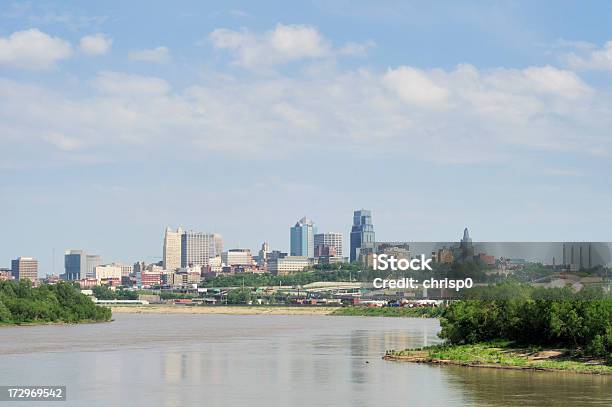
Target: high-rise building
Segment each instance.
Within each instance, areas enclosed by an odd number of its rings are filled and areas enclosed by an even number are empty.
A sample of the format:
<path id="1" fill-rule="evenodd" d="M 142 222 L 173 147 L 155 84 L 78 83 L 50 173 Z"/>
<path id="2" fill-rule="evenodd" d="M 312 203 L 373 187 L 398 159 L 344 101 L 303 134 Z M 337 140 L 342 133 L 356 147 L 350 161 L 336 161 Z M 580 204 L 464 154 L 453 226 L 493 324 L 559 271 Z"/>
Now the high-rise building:
<path id="1" fill-rule="evenodd" d="M 268 256 L 270 252 L 270 248 L 269 243 L 266 242 L 262 243 L 261 248 L 259 251 L 257 261 L 259 267 L 263 269 L 265 269 L 267 265 L 268 260 Z"/>
<path id="2" fill-rule="evenodd" d="M 374 228 L 372 222 L 371 211 L 362 209 L 363 210 L 354 211 L 353 222 L 350 238 L 350 261 L 353 262 L 358 260 L 360 254 L 368 254 L 374 251 L 375 237 Z"/>
<path id="3" fill-rule="evenodd" d="M 95 278 L 95 267 L 102 265 L 102 260 L 101 256 L 97 255 L 86 255 L 86 277 L 89 278 Z"/>
<path id="4" fill-rule="evenodd" d="M 313 221 L 303 216 L 290 230 L 290 256 L 301 256 L 309 258 L 314 258 L 314 236 L 316 233 L 316 227 L 313 222 Z"/>
<path id="5" fill-rule="evenodd" d="M 341 233 L 333 232 L 326 233 L 314 234 L 314 245 L 315 249 L 319 246 L 319 253 L 322 253 L 326 251 L 328 252 L 330 251 L 324 247 L 335 248 L 332 250 L 336 253 L 332 256 L 338 257 L 342 257 L 343 253 L 343 237 Z M 315 255 L 316 258 L 320 256 Z"/>
<path id="6" fill-rule="evenodd" d="M 87 277 L 87 262 L 86 255 L 85 251 L 81 250 L 69 250 L 65 252 L 65 274 L 61 277 L 65 280 L 78 280 Z"/>
<path id="7" fill-rule="evenodd" d="M 142 274 L 146 269 L 146 263 L 143 261 L 139 261 L 133 264 L 133 271 L 136 282 L 136 286 L 140 288 L 142 285 Z"/>
<path id="8" fill-rule="evenodd" d="M 460 242 L 459 247 L 454 251 L 456 252 L 454 256 L 459 262 L 466 261 L 473 261 L 475 253 L 473 244 L 469 234 L 467 226 L 464 230 L 463 236 Z"/>
<path id="9" fill-rule="evenodd" d="M 28 279 L 34 283 L 38 282 L 38 264 L 37 260 L 30 257 L 20 257 L 12 261 L 12 265 L 11 270 L 13 278 L 19 280 L 23 280 Z"/>
<path id="10" fill-rule="evenodd" d="M 163 250 L 163 265 L 164 269 L 172 271 L 181 267 L 182 239 L 183 232 L 181 228 L 179 228 L 175 231 L 173 231 L 168 227 L 165 232 Z"/>
<path id="11" fill-rule="evenodd" d="M 209 259 L 221 255 L 223 248 L 223 244 L 222 237 L 217 234 L 213 234 L 189 231 L 185 231 L 181 236 L 181 267 L 202 266 L 209 266 Z"/>
<path id="12" fill-rule="evenodd" d="M 210 257 L 213 257 L 220 256 L 223 251 L 224 246 L 223 244 L 223 240 L 221 235 L 216 233 L 211 233 L 214 249 L 214 254 Z"/>

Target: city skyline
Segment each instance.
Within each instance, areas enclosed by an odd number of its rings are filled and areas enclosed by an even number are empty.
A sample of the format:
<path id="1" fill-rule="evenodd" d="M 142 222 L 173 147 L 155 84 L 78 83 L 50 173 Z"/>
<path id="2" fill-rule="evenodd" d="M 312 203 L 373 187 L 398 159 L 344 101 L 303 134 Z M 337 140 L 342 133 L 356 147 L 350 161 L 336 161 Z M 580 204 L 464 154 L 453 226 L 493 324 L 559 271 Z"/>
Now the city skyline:
<path id="1" fill-rule="evenodd" d="M 346 233 L 347 213 L 362 206 L 376 213 L 377 234 L 386 240 L 447 241 L 467 225 L 484 241 L 609 241 L 612 222 L 610 173 L 612 92 L 609 25 L 603 17 L 611 6 L 605 2 L 557 6 L 557 2 L 511 2 L 485 6 L 480 2 L 419 3 L 383 1 L 376 4 L 304 2 L 289 9 L 269 1 L 254 4 L 181 1 L 166 5 L 138 2 L 70 3 L 51 0 L 43 2 L 12 2 L 0 12 L 0 149 L 6 153 L 0 163 L 0 211 L 4 233 L 0 240 L 2 268 L 13 256 L 37 257 L 40 270 L 52 270 L 52 249 L 56 254 L 55 272 L 61 269 L 60 255 L 66 248 L 84 248 L 105 258 L 128 262 L 136 252 L 149 261 L 159 261 L 159 230 L 168 225 L 187 225 L 195 230 L 219 231 L 228 247 L 258 247 L 263 240 L 286 251 L 287 226 L 304 213 L 328 230 Z M 142 9 L 147 7 L 149 18 L 142 22 Z"/>
<path id="2" fill-rule="evenodd" d="M 513 242 L 507 241 L 495 242 L 479 240 L 473 243 L 467 227 L 463 228 L 461 239 L 441 241 L 418 241 L 404 240 L 393 242 L 383 239 L 376 239 L 372 211 L 363 209 L 353 211 L 351 227 L 347 235 L 351 239 L 344 239 L 345 234 L 340 232 L 326 232 L 318 233 L 317 225 L 309 218 L 303 217 L 293 226 L 287 244 L 286 255 L 315 259 L 319 257 L 314 250 L 312 256 L 303 256 L 297 253 L 290 253 L 294 228 L 309 226 L 312 238 L 312 246 L 317 247 L 316 238 L 320 245 L 335 246 L 340 243 L 342 250 L 338 260 L 351 261 L 359 261 L 360 248 L 368 249 L 363 254 L 377 253 L 379 245 L 406 247 L 406 251 L 412 254 L 429 254 L 441 248 L 450 247 L 457 242 L 472 244 L 485 254 L 491 253 L 498 257 L 514 257 L 529 261 L 539 261 L 545 264 L 555 264 L 555 256 L 558 264 L 566 264 L 566 259 L 571 259 L 571 263 L 583 265 L 583 244 L 588 245 L 588 254 L 586 258 L 591 262 L 591 244 L 599 245 L 597 256 L 598 262 L 609 263 L 612 250 L 612 243 L 573 240 L 565 242 L 559 241 L 550 242 L 536 241 Z M 174 230 L 167 225 L 161 239 L 161 256 L 149 260 L 137 255 L 129 260 L 119 260 L 111 255 L 109 261 L 103 261 L 101 255 L 89 253 L 87 249 L 70 248 L 64 251 L 63 266 L 58 269 L 56 264 L 54 275 L 71 280 L 96 278 L 94 271 L 97 266 L 118 268 L 132 267 L 144 260 L 144 264 L 155 265 L 160 270 L 188 269 L 192 266 L 208 266 L 210 258 L 229 259 L 229 252 L 244 253 L 245 249 L 249 254 L 234 254 L 240 258 L 247 256 L 255 264 L 252 254 L 258 252 L 257 248 L 249 247 L 224 247 L 223 235 L 213 232 L 202 232 L 180 226 Z M 34 262 L 39 278 L 52 275 L 53 272 L 39 268 L 39 259 L 31 256 L 13 255 L 9 261 L 9 267 L 5 267 L 0 264 L 0 269 L 9 270 L 21 259 Z M 285 247 L 274 247 L 263 240 L 258 247 L 266 246 L 269 254 L 274 250 L 281 252 L 285 251 Z M 172 266 L 167 266 L 167 254 L 176 258 Z M 173 241 L 172 253 L 168 253 L 169 236 Z M 570 245 L 571 251 L 566 255 L 566 244 Z M 196 238 L 196 243 L 187 243 L 190 238 Z M 350 259 L 353 253 L 357 254 L 355 259 Z M 231 265 L 232 261 L 220 263 Z M 573 246 L 578 248 L 575 255 Z M 350 256 L 342 256 L 345 251 Z M 187 253 L 183 249 L 190 247 Z M 359 235 L 355 241 L 354 235 Z M 362 236 L 368 236 L 364 241 Z M 353 247 L 357 248 L 355 253 Z"/>

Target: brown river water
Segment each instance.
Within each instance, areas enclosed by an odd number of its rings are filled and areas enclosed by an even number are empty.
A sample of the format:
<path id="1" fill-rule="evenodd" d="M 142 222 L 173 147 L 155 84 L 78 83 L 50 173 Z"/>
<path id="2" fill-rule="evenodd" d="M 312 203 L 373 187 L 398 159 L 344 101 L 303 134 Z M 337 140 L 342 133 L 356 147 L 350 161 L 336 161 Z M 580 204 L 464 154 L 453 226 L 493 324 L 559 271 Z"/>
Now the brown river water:
<path id="1" fill-rule="evenodd" d="M 49 405 L 64 406 L 275 406 L 505 406 L 539 406 L 612 405 L 612 377 L 542 372 L 533 372 L 423 365 L 385 361 L 381 359 L 386 349 L 400 349 L 437 343 L 438 321 L 430 319 L 320 316 L 238 315 L 116 314 L 112 323 L 0 328 L 0 385 L 67 385 L 67 402 L 30 402 L 35 406 Z M 25 406 L 27 402 L 0 402 L 0 406 L 8 405 Z"/>

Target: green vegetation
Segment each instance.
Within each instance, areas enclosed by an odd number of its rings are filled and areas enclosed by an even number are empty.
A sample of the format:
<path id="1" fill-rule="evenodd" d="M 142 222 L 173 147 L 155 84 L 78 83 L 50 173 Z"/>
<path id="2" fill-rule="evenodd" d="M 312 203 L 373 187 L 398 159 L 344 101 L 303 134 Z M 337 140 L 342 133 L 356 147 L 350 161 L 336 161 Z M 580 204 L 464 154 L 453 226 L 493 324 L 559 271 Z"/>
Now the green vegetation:
<path id="1" fill-rule="evenodd" d="M 224 304 L 242 304 L 259 303 L 263 305 L 289 305 L 289 298 L 287 294 L 280 292 L 269 294 L 265 294 L 258 292 L 254 292 L 249 288 L 244 288 L 234 289 L 229 291 L 223 301 Z"/>
<path id="2" fill-rule="evenodd" d="M 417 362 L 427 362 L 509 368 L 566 370 L 585 373 L 612 374 L 612 297 L 600 289 L 586 289 L 575 293 L 569 288 L 544 289 L 514 282 L 508 282 L 498 285 L 465 290 L 461 300 L 453 302 L 442 311 L 440 337 L 446 339 L 445 344 L 419 349 L 409 349 L 401 351 L 388 351 L 386 357 Z"/>
<path id="3" fill-rule="evenodd" d="M 0 281 L 0 324 L 16 324 L 62 322 L 74 323 L 88 321 L 108 321 L 111 317 L 111 310 L 94 304 L 91 299 L 79 292 L 78 288 L 66 282 L 60 282 L 54 285 L 43 284 L 38 287 L 32 287 L 30 280 L 22 280 L 20 281 Z"/>
<path id="4" fill-rule="evenodd" d="M 102 300 L 138 300 L 140 295 L 159 295 L 161 300 L 186 299 L 198 298 L 198 294 L 172 291 L 168 290 L 160 290 L 156 291 L 150 290 L 129 290 L 122 288 L 118 288 L 114 290 L 107 286 L 104 285 L 100 286 L 96 286 L 92 288 L 93 293 L 96 298 Z"/>
<path id="5" fill-rule="evenodd" d="M 362 266 L 343 264 L 343 268 L 331 268 L 330 265 L 320 265 L 315 269 L 309 271 L 299 272 L 283 276 L 277 276 L 265 273 L 244 273 L 236 275 L 224 276 L 220 276 L 206 280 L 203 287 L 239 287 L 243 286 L 248 287 L 277 286 L 281 285 L 290 286 L 305 285 L 313 282 L 324 281 L 363 281 L 368 281 L 364 277 L 360 276 Z M 368 273 L 367 269 L 362 272 Z"/>
<path id="6" fill-rule="evenodd" d="M 391 358 L 404 359 L 421 362 L 433 362 L 450 361 L 465 365 L 478 365 L 532 369 L 542 369 L 563 370 L 583 373 L 612 374 L 612 366 L 604 364 L 601 360 L 588 359 L 582 358 L 564 349 L 562 350 L 546 351 L 539 347 L 521 348 L 510 342 L 492 342 L 490 343 L 480 343 L 465 345 L 437 345 L 425 348 L 399 351 L 388 351 L 386 356 Z"/>
<path id="7" fill-rule="evenodd" d="M 388 317 L 412 317 L 435 318 L 442 316 L 443 311 L 443 307 L 417 307 L 413 308 L 403 307 L 374 307 L 353 306 L 349 307 L 343 307 L 336 310 L 331 315 L 350 316 L 365 316 Z"/>
<path id="8" fill-rule="evenodd" d="M 95 297 L 100 300 L 138 300 L 138 293 L 135 291 L 133 291 L 122 289 L 111 290 L 108 286 L 103 285 L 101 286 L 95 286 L 92 290 Z"/>
<path id="9" fill-rule="evenodd" d="M 250 288 L 238 289 L 231 290 L 227 293 L 226 302 L 228 304 L 247 304 L 257 299 L 257 296 L 252 292 Z"/>
<path id="10" fill-rule="evenodd" d="M 583 290 L 574 294 L 570 288 L 556 289 L 534 288 L 530 286 L 513 283 L 507 283 L 475 290 L 467 290 L 465 296 L 469 299 L 453 302 L 445 311 L 441 320 L 442 330 L 439 337 L 447 339 L 450 344 L 468 344 L 498 340 L 515 341 L 520 344 L 568 347 L 586 355 L 606 356 L 612 360 L 612 300 L 609 295 L 595 290 Z"/>
<path id="11" fill-rule="evenodd" d="M 165 290 L 161 290 L 159 293 L 160 299 L 164 300 L 179 299 L 192 299 L 197 298 L 199 297 L 195 294 L 191 293 L 187 293 L 175 292 Z"/>

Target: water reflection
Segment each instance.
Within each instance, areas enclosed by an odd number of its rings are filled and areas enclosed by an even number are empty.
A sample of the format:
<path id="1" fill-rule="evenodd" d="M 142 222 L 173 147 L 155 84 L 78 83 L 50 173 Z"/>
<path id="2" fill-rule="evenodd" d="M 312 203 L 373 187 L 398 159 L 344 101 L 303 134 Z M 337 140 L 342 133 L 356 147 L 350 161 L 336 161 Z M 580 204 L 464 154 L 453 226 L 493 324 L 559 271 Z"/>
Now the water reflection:
<path id="1" fill-rule="evenodd" d="M 450 385 L 457 389 L 465 391 L 474 404 L 496 406 L 537 405 L 572 406 L 579 405 L 612 405 L 612 381 L 610 376 L 580 375 L 567 373 L 531 372 L 507 370 L 452 367 L 441 367 L 447 376 Z"/>

